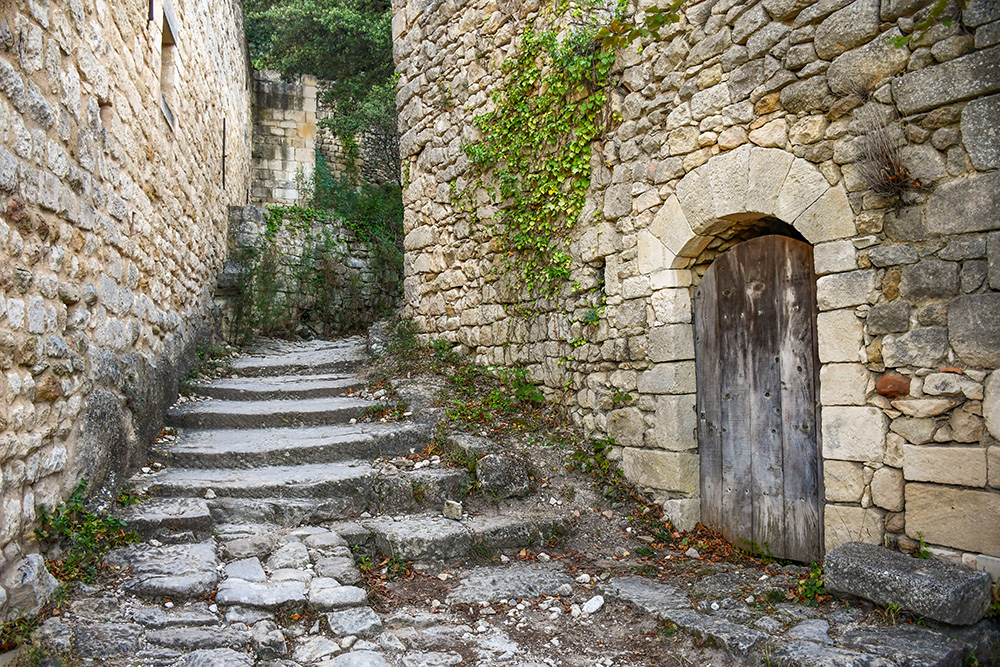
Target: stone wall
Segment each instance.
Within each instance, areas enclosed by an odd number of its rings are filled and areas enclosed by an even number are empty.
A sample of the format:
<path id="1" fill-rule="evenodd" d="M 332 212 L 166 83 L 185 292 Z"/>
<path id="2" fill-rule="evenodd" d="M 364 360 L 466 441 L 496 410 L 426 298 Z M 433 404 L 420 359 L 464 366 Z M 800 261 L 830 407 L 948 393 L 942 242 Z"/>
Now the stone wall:
<path id="1" fill-rule="evenodd" d="M 173 0 L 173 6 L 81 0 L 13 0 L 0 9 L 0 281 L 0 460 L 3 471 L 0 528 L 4 587 L 30 544 L 37 507 L 59 505 L 82 479 L 112 489 L 132 467 L 145 463 L 146 449 L 158 432 L 166 406 L 174 400 L 180 363 L 201 332 L 211 330 L 211 287 L 226 255 L 227 205 L 247 200 L 250 168 L 250 108 L 248 70 L 241 6 L 236 0 Z M 0 587 L 0 606 L 8 599 Z"/>
<path id="2" fill-rule="evenodd" d="M 254 71 L 253 175 L 251 195 L 254 202 L 284 205 L 303 205 L 308 195 L 302 188 L 310 183 L 315 165 L 317 129 L 317 83 L 315 77 L 301 76 L 291 81 L 283 81 L 279 73 L 272 71 Z"/>
<path id="3" fill-rule="evenodd" d="M 268 234 L 268 211 L 256 205 L 230 208 L 230 260 L 220 278 L 216 296 L 224 315 L 226 334 L 230 339 L 239 340 L 244 334 L 238 328 L 261 320 L 249 314 L 252 302 L 245 297 L 259 293 L 260 278 L 251 278 L 254 265 L 259 266 L 265 254 L 272 251 L 266 261 L 273 261 L 274 294 L 269 303 L 279 315 L 276 329 L 268 332 L 274 334 L 296 334 L 304 337 L 331 336 L 363 329 L 398 306 L 399 284 L 397 249 L 395 262 L 382 254 L 378 247 L 360 238 L 342 219 L 332 216 L 303 221 L 288 213 L 273 224 L 275 232 Z M 270 274 L 263 282 L 271 282 Z"/>
<path id="4" fill-rule="evenodd" d="M 501 62 L 513 53 L 527 20 L 539 15 L 539 1 L 395 2 L 393 23 L 405 183 L 405 312 L 428 337 L 458 342 L 482 363 L 525 365 L 590 433 L 614 436 L 626 476 L 649 489 L 681 528 L 692 527 L 700 515 L 692 292 L 714 256 L 778 223 L 813 244 L 817 278 L 821 442 L 825 483 L 825 537 L 827 548 L 851 539 L 912 547 L 922 538 L 934 553 L 1000 574 L 1000 326 L 1000 156 L 996 134 L 1000 104 L 1000 3 L 971 0 L 964 12 L 950 7 L 955 23 L 935 26 L 905 47 L 890 44 L 928 14 L 927 0 L 760 0 L 710 0 L 692 5 L 677 24 L 663 28 L 660 41 L 619 51 L 611 107 L 616 116 L 593 150 L 589 202 L 572 234 L 570 283 L 556 302 L 539 302 L 535 316 L 513 318 L 489 277 L 499 264 L 479 219 L 451 201 L 468 183 L 463 143 L 478 137 L 472 118 L 493 108 L 488 95 L 501 84 Z M 916 182 L 900 196 L 880 196 L 862 175 L 862 148 L 886 137 Z M 442 89 L 455 98 L 450 106 L 439 103 Z"/>

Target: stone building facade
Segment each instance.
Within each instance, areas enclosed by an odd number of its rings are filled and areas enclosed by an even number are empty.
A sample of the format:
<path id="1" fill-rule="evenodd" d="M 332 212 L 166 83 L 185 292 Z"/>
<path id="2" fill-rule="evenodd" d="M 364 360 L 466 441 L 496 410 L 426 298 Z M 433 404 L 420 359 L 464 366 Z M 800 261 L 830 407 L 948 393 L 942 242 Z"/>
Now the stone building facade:
<path id="1" fill-rule="evenodd" d="M 618 118 L 594 146 L 588 204 L 572 232 L 570 280 L 561 298 L 528 317 L 513 317 L 489 278 L 496 261 L 477 218 L 453 202 L 453 192 L 466 186 L 469 164 L 461 146 L 478 137 L 472 118 L 493 108 L 488 95 L 502 85 L 501 62 L 515 52 L 526 21 L 539 14 L 539 1 L 395 1 L 394 25 L 406 215 L 405 312 L 427 336 L 457 342 L 484 364 L 524 364 L 590 433 L 612 436 L 626 476 L 651 491 L 677 525 L 688 529 L 701 519 L 700 387 L 694 339 L 694 293 L 714 259 L 748 238 L 775 231 L 807 241 L 814 257 L 822 530 L 826 548 L 852 539 L 911 548 L 922 539 L 935 554 L 1000 574 L 1000 279 L 1000 2 L 977 0 L 947 10 L 957 19 L 950 26 L 939 23 L 901 47 L 892 42 L 928 15 L 927 0 L 711 0 L 689 5 L 678 23 L 663 28 L 660 40 L 618 52 L 612 107 Z M 865 148 L 880 138 L 899 148 L 895 158 L 913 179 L 900 196 L 879 195 L 864 174 Z M 445 88 L 455 101 L 446 107 L 436 100 Z M 584 316 L 600 305 L 598 323 Z"/>
<path id="2" fill-rule="evenodd" d="M 272 71 L 254 71 L 253 178 L 250 197 L 256 202 L 286 205 L 302 205 L 306 197 L 303 187 L 310 182 L 315 168 L 317 136 L 317 83 L 315 77 L 301 76 L 291 81 L 283 81 L 279 73 Z"/>
<path id="3" fill-rule="evenodd" d="M 0 6 L 0 329 L 0 545 L 4 587 L 14 578 L 40 506 L 58 506 L 82 479 L 112 488 L 129 469 L 141 464 L 175 394 L 180 367 L 201 332 L 212 328 L 211 290 L 227 253 L 227 206 L 248 201 L 250 178 L 251 86 L 241 7 L 237 0 L 154 0 L 148 4 L 85 0 L 13 0 Z M 22 605 L 0 590 L 4 610 Z"/>

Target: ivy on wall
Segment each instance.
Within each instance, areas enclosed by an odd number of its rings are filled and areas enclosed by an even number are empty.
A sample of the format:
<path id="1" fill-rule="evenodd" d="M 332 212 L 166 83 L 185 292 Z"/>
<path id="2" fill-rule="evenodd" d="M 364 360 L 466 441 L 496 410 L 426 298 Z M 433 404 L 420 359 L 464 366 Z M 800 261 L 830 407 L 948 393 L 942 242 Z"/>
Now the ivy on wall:
<path id="1" fill-rule="evenodd" d="M 501 269 L 511 292 L 545 296 L 557 295 L 570 274 L 571 258 L 568 252 L 568 231 L 577 223 L 591 185 L 591 146 L 601 137 L 608 122 L 609 89 L 616 48 L 627 46 L 642 38 L 658 38 L 657 29 L 678 19 L 678 11 L 685 0 L 675 0 L 668 8 L 650 10 L 637 24 L 623 19 L 624 2 L 609 13 L 593 0 L 576 3 L 559 0 L 550 12 L 568 14 L 571 23 L 584 25 L 561 33 L 556 28 L 538 29 L 532 20 L 521 34 L 517 54 L 503 62 L 504 83 L 492 96 L 496 109 L 473 119 L 482 139 L 464 146 L 464 151 L 472 164 L 472 189 L 485 190 L 498 210 L 489 229 L 504 259 Z M 592 18 L 603 13 L 609 18 L 603 23 Z"/>

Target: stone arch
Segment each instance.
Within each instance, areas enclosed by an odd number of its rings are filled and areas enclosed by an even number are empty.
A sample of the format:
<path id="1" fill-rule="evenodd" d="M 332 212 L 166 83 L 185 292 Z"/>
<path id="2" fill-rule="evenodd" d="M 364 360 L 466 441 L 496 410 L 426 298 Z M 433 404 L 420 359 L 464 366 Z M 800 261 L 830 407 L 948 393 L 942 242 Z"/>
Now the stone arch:
<path id="1" fill-rule="evenodd" d="M 689 173 L 678 183 L 675 191 L 657 213 L 649 228 L 640 234 L 640 255 L 648 269 L 687 269 L 716 236 L 739 220 L 772 217 L 792 225 L 811 245 L 856 235 L 855 217 L 842 184 L 831 185 L 813 164 L 783 150 L 745 145 L 730 152 L 718 155 Z"/>

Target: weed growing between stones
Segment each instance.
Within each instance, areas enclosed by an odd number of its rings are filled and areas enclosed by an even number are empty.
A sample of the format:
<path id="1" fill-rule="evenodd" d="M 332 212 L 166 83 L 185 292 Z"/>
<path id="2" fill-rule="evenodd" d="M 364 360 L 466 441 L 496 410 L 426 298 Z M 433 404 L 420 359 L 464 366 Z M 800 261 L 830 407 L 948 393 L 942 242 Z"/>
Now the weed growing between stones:
<path id="1" fill-rule="evenodd" d="M 811 564 L 808 576 L 804 577 L 799 580 L 797 590 L 798 600 L 804 604 L 810 606 L 818 606 L 819 603 L 826 599 L 826 591 L 824 585 L 822 568 L 815 563 Z"/>
<path id="2" fill-rule="evenodd" d="M 39 509 L 39 526 L 35 530 L 35 535 L 47 556 L 47 566 L 56 578 L 65 583 L 78 581 L 89 584 L 95 582 L 104 557 L 109 550 L 138 541 L 138 534 L 127 530 L 123 521 L 109 515 L 92 513 L 85 505 L 86 480 L 81 480 L 72 496 L 66 503 L 49 511 L 43 506 Z M 130 505 L 138 502 L 132 495 L 125 495 Z"/>

